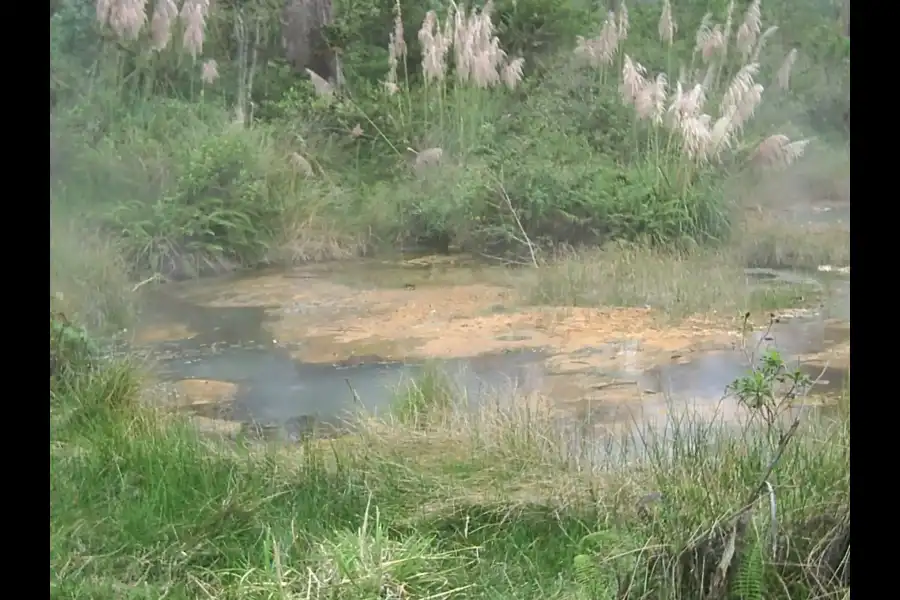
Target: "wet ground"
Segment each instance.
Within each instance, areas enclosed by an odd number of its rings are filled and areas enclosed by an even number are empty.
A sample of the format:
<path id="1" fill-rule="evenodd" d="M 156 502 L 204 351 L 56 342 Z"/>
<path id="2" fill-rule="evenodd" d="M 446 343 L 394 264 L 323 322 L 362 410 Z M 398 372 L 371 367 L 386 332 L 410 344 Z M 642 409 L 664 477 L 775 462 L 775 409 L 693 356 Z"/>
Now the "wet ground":
<path id="1" fill-rule="evenodd" d="M 151 352 L 176 404 L 196 415 L 200 424 L 232 430 L 251 422 L 282 438 L 299 439 L 312 429 L 335 425 L 360 408 L 376 412 L 389 410 L 399 388 L 428 361 L 437 361 L 472 402 L 537 392 L 550 400 L 562 418 L 608 428 L 639 420 L 666 421 L 678 405 L 727 416 L 738 412 L 735 402 L 721 402 L 726 385 L 747 371 L 747 359 L 734 326 L 697 318 L 664 329 L 647 309 L 536 308 L 516 306 L 513 289 L 494 283 L 509 275 L 498 268 L 412 262 L 400 265 L 369 261 L 350 264 L 316 266 L 160 286 L 147 294 L 148 314 L 134 341 Z M 831 365 L 818 384 L 821 390 L 839 389 L 849 370 L 849 276 L 818 274 L 813 280 L 826 290 L 828 301 L 815 312 L 782 316 L 769 332 L 758 331 L 748 340 L 751 347 L 773 345 L 790 359 L 801 359 L 810 376 L 818 376 L 824 364 Z M 775 280 L 809 279 L 814 276 L 752 269 L 746 276 L 764 286 Z"/>

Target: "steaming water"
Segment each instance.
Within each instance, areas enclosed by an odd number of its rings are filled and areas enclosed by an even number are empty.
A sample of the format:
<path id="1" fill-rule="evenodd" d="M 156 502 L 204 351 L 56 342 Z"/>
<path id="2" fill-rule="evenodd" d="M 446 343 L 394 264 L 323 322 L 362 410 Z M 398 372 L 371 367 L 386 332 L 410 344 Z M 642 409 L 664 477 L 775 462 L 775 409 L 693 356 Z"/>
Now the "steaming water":
<path id="1" fill-rule="evenodd" d="M 148 295 L 152 320 L 185 322 L 197 334 L 190 338 L 151 345 L 160 366 L 160 375 L 167 380 L 197 379 L 227 381 L 238 386 L 233 401 L 223 406 L 209 405 L 197 410 L 207 416 L 262 424 L 285 431 L 290 439 L 296 439 L 311 422 L 336 424 L 359 407 L 375 413 L 388 411 L 397 395 L 397 389 L 421 371 L 422 363 L 387 362 L 371 356 L 352 363 L 320 364 L 298 362 L 290 354 L 295 348 L 276 345 L 264 328 L 267 318 L 266 307 L 214 308 L 185 301 L 162 288 Z M 748 369 L 745 354 L 732 350 L 696 354 L 689 362 L 646 366 L 640 363 L 638 340 L 626 340 L 585 349 L 581 353 L 607 353 L 617 356 L 616 368 L 594 368 L 590 375 L 631 387 L 642 402 L 623 402 L 609 399 L 608 389 L 601 386 L 579 399 L 578 408 L 567 415 L 567 421 L 611 426 L 640 423 L 665 426 L 681 408 L 690 407 L 702 413 L 732 418 L 736 403 L 722 404 L 724 388 Z M 440 366 L 473 404 L 524 393 L 541 392 L 556 400 L 553 383 L 567 376 L 551 372 L 546 365 L 549 353 L 537 351 L 516 351 L 443 361 Z M 828 275 L 814 279 L 828 291 L 827 300 L 816 315 L 777 323 L 764 340 L 759 333 L 750 345 L 773 346 L 788 357 L 821 350 L 830 343 L 844 341 L 849 333 L 829 331 L 824 319 L 849 320 L 849 278 Z M 810 275 L 753 269 L 747 275 L 758 280 L 810 281 Z M 823 386 L 830 389 L 840 386 L 845 374 L 835 370 L 825 376 Z"/>

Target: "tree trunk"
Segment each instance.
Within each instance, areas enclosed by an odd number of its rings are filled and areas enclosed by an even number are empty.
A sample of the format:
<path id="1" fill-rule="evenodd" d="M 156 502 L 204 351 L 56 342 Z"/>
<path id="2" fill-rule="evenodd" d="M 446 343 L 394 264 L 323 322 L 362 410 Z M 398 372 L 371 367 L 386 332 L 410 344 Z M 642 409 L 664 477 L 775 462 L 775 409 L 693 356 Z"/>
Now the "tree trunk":
<path id="1" fill-rule="evenodd" d="M 298 72 L 308 68 L 323 78 L 333 83 L 339 78 L 337 65 L 334 53 L 327 45 L 322 27 L 333 23 L 332 0 L 287 0 L 285 9 L 282 29 L 286 56 L 288 60 Z"/>

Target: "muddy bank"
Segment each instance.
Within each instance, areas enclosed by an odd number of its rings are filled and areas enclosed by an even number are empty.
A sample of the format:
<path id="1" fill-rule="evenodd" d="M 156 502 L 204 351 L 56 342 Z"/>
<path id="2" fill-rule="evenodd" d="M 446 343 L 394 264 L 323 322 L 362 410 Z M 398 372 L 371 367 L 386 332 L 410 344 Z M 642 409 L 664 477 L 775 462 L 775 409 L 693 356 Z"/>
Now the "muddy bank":
<path id="1" fill-rule="evenodd" d="M 747 364 L 736 322 L 718 317 L 688 319 L 676 326 L 664 326 L 649 309 L 538 308 L 521 306 L 508 282 L 509 273 L 500 268 L 385 264 L 372 262 L 349 265 L 323 265 L 167 285 L 147 293 L 149 313 L 134 342 L 149 349 L 158 362 L 160 377 L 171 384 L 173 402 L 207 419 L 262 423 L 286 431 L 291 439 L 300 436 L 314 424 L 334 425 L 352 410 L 384 411 L 390 408 L 398 389 L 428 361 L 438 361 L 469 400 L 541 393 L 562 416 L 609 428 L 639 419 L 665 419 L 676 403 L 721 412 L 723 388 L 746 371 Z M 750 337 L 750 346 L 774 344 L 785 355 L 812 364 L 831 364 L 827 386 L 837 387 L 849 365 L 833 366 L 844 345 L 849 358 L 849 329 L 841 307 L 822 309 L 797 316 L 785 315 L 774 325 L 767 340 Z M 846 310 L 849 318 L 849 279 Z"/>

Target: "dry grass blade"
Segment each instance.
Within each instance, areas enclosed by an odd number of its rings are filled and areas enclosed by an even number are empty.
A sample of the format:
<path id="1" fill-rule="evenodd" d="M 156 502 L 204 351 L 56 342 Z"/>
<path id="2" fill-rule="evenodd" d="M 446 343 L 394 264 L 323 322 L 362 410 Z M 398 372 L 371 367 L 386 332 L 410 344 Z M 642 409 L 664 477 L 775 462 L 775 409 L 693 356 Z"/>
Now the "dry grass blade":
<path id="1" fill-rule="evenodd" d="M 733 121 L 735 111 L 733 111 L 721 117 L 714 123 L 711 129 L 706 151 L 706 155 L 712 158 L 719 158 L 724 150 L 731 149 L 734 130 Z"/>
<path id="2" fill-rule="evenodd" d="M 619 41 L 622 42 L 627 39 L 630 25 L 629 14 L 625 0 L 621 0 L 618 11 L 617 18 L 617 36 Z"/>
<path id="3" fill-rule="evenodd" d="M 310 177 L 314 175 L 314 169 L 307 159 L 297 152 L 293 152 L 289 157 L 289 161 L 292 166 L 297 172 L 302 174 L 306 177 Z"/>
<path id="4" fill-rule="evenodd" d="M 305 70 L 312 83 L 317 96 L 328 99 L 332 98 L 334 94 L 334 89 L 332 84 L 307 67 Z"/>
<path id="5" fill-rule="evenodd" d="M 703 18 L 696 34 L 695 52 L 699 52 L 704 63 L 708 64 L 716 57 L 725 52 L 726 40 L 721 24 L 712 24 L 712 13 L 707 13 Z"/>
<path id="6" fill-rule="evenodd" d="M 501 78 L 508 89 L 512 90 L 515 89 L 523 77 L 524 58 L 518 57 L 504 65 Z"/>
<path id="7" fill-rule="evenodd" d="M 591 66 L 597 68 L 611 65 L 616 54 L 620 42 L 618 20 L 615 12 L 609 12 L 598 37 L 587 39 L 578 35 L 575 51 L 576 55 L 583 57 Z"/>
<path id="8" fill-rule="evenodd" d="M 446 43 L 439 29 L 437 16 L 435 11 L 428 11 L 420 29 L 418 33 L 418 37 L 422 50 L 422 68 L 427 81 L 439 81 L 443 79 L 445 70 L 445 64 L 444 60 Z"/>
<path id="9" fill-rule="evenodd" d="M 682 150 L 686 156 L 693 160 L 700 162 L 705 162 L 708 158 L 706 151 L 710 144 L 711 133 L 710 129 L 711 117 L 707 114 L 702 114 L 698 116 L 690 116 L 682 119 L 680 131 L 682 138 Z"/>
<path id="10" fill-rule="evenodd" d="M 706 92 L 702 85 L 698 84 L 693 87 L 690 91 L 684 92 L 680 83 L 678 83 L 672 97 L 668 111 L 668 126 L 674 130 L 680 129 L 685 120 L 694 119 L 699 118 L 706 103 Z"/>
<path id="11" fill-rule="evenodd" d="M 405 66 L 408 49 L 405 40 L 405 33 L 402 20 L 401 8 L 398 0 L 395 4 L 394 11 L 394 30 L 389 34 L 388 57 L 388 73 L 383 83 L 388 95 L 392 95 L 399 91 L 397 76 L 399 63 L 402 58 Z"/>
<path id="12" fill-rule="evenodd" d="M 632 60 L 630 56 L 625 55 L 623 64 L 622 79 L 619 90 L 624 104 L 635 104 L 638 97 L 648 85 L 646 77 L 646 69 L 639 63 Z"/>
<path id="13" fill-rule="evenodd" d="M 778 30 L 778 26 L 770 26 L 760 37 L 754 50 L 750 60 L 753 62 L 757 62 L 762 51 L 765 46 L 767 40 Z"/>

